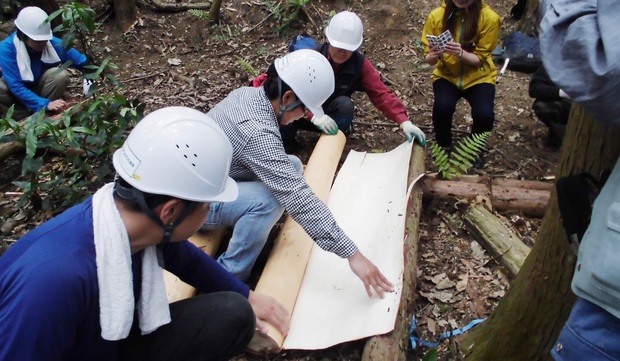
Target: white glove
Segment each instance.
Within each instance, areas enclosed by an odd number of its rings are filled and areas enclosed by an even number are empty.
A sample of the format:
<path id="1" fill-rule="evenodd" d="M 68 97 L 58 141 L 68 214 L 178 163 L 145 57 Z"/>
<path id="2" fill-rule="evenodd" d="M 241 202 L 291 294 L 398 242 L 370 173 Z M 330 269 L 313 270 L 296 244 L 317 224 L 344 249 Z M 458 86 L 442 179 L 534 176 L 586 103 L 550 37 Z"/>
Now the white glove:
<path id="1" fill-rule="evenodd" d="M 90 95 L 89 92 L 91 86 L 94 82 L 93 80 L 89 79 L 84 79 L 83 84 L 83 94 L 86 96 Z"/>
<path id="2" fill-rule="evenodd" d="M 570 96 L 561 89 L 559 89 L 559 96 L 562 98 L 569 99 L 570 101 Z"/>
<path id="3" fill-rule="evenodd" d="M 323 132 L 327 134 L 333 135 L 337 134 L 339 129 L 337 124 L 330 116 L 326 115 L 318 116 L 314 115 L 311 120 L 314 125 Z"/>
<path id="4" fill-rule="evenodd" d="M 400 125 L 401 128 L 405 134 L 410 143 L 414 137 L 420 145 L 420 146 L 425 147 L 426 141 L 424 132 L 417 126 L 413 125 L 411 121 L 407 120 Z"/>

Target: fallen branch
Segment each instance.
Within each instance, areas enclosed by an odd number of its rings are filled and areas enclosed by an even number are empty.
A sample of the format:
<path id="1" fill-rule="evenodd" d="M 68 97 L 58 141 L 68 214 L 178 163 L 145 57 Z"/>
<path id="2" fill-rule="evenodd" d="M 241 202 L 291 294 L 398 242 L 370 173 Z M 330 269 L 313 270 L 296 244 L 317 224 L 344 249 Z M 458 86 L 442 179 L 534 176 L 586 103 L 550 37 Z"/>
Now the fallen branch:
<path id="1" fill-rule="evenodd" d="M 464 224 L 469 231 L 480 244 L 501 264 L 507 269 L 513 279 L 518 273 L 530 250 L 528 246 L 524 244 L 516 233 L 482 204 L 471 204 L 465 211 L 463 215 Z"/>
<path id="2" fill-rule="evenodd" d="M 167 12 L 172 13 L 186 11 L 191 9 L 202 10 L 210 10 L 211 4 L 210 2 L 206 3 L 170 3 L 164 2 L 157 0 L 150 0 L 150 7 L 147 3 L 147 5 L 152 11 L 159 12 Z"/>

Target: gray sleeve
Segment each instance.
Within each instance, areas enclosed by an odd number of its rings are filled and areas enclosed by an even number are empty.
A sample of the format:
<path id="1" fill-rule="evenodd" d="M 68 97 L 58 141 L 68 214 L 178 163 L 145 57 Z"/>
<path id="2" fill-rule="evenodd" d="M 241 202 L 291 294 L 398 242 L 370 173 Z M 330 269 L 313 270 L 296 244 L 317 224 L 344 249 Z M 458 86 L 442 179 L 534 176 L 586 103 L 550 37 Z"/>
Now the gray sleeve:
<path id="1" fill-rule="evenodd" d="M 552 81 L 567 93 L 573 101 L 577 102 L 598 121 L 609 123 L 620 123 L 620 102 L 617 95 L 620 84 L 620 28 L 616 24 L 620 19 L 620 7 L 616 1 L 602 0 L 546 0 L 541 3 L 542 18 L 540 33 L 540 43 L 543 63 Z"/>

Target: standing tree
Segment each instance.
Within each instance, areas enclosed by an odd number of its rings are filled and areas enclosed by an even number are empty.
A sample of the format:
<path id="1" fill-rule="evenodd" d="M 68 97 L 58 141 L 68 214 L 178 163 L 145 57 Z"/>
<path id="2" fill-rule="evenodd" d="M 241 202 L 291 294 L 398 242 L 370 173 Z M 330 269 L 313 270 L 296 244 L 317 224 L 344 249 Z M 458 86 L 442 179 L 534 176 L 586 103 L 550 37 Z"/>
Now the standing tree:
<path id="1" fill-rule="evenodd" d="M 130 29 L 135 23 L 137 19 L 137 9 L 136 0 L 114 0 L 114 10 L 116 25 L 118 30 L 124 32 Z"/>
<path id="2" fill-rule="evenodd" d="M 554 188 L 534 246 L 507 294 L 501 301 L 491 317 L 479 328 L 465 338 L 462 349 L 468 360 L 550 360 L 550 351 L 569 314 L 575 299 L 570 287 L 576 258 L 569 245 L 560 217 L 556 194 Z M 556 178 L 582 172 L 598 175 L 602 169 L 612 169 L 620 153 L 620 143 L 616 142 L 620 135 L 620 127 L 605 125 L 595 121 L 585 113 L 583 108 L 573 103 L 562 150 L 562 154 Z"/>

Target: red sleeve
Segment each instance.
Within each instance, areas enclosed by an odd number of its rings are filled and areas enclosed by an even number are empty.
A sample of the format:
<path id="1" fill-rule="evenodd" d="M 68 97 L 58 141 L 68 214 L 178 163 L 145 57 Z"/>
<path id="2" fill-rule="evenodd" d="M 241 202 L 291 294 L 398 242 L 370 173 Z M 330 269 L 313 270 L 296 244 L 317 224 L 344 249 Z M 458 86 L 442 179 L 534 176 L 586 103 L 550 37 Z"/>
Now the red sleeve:
<path id="1" fill-rule="evenodd" d="M 401 124 L 409 119 L 405 107 L 392 91 L 385 85 L 381 79 L 379 74 L 370 61 L 365 57 L 362 69 L 361 86 L 368 95 L 370 100 L 376 108 L 380 110 L 387 118 L 399 124 Z"/>

